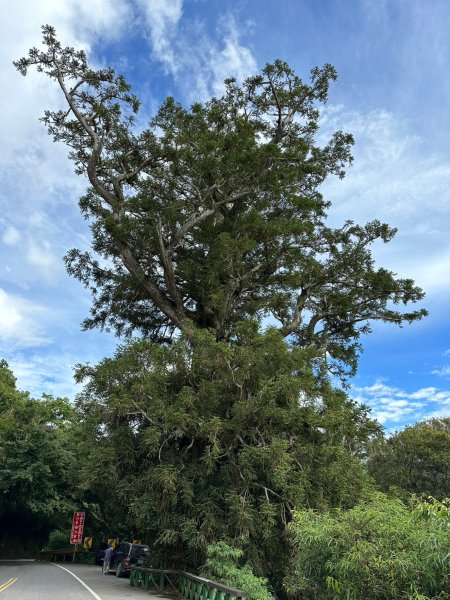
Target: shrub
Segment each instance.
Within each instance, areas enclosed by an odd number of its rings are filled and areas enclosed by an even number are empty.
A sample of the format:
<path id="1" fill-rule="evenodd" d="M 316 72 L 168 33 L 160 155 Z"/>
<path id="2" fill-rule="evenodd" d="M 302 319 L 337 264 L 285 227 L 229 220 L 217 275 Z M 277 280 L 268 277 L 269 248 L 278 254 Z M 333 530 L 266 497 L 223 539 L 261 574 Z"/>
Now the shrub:
<path id="1" fill-rule="evenodd" d="M 267 590 L 267 580 L 263 578 L 256 576 L 248 564 L 240 566 L 239 563 L 243 555 L 243 551 L 229 545 L 225 541 L 220 541 L 208 546 L 206 563 L 202 571 L 202 576 L 226 585 L 240 589 L 244 591 L 246 600 L 273 600 L 273 595 Z"/>
<path id="2" fill-rule="evenodd" d="M 448 515 L 443 508 L 432 502 L 417 502 L 412 506 L 408 506 L 398 499 L 391 499 L 382 494 L 376 494 L 370 499 L 347 511 L 339 509 L 320 514 L 312 510 L 302 510 L 297 512 L 291 525 L 292 538 L 295 550 L 291 566 L 291 575 L 286 580 L 286 588 L 292 597 L 314 599 L 344 598 L 348 600 L 391 600 L 396 599 L 413 600 L 447 599 L 450 586 L 450 577 L 448 563 L 450 552 L 450 531 Z"/>
<path id="3" fill-rule="evenodd" d="M 70 530 L 65 531 L 57 530 L 53 530 L 50 534 L 47 542 L 45 546 L 45 550 L 54 550 L 66 548 L 70 548 Z"/>

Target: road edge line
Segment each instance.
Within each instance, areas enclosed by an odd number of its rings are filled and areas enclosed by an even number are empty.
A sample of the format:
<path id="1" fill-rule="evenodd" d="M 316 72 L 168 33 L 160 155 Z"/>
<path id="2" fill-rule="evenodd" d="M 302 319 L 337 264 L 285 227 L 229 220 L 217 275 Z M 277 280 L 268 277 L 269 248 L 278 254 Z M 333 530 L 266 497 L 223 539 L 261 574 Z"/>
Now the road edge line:
<path id="1" fill-rule="evenodd" d="M 60 568 L 64 570 L 74 577 L 77 580 L 91 593 L 96 600 L 102 600 L 102 598 L 95 592 L 80 578 L 68 569 L 67 568 L 62 566 L 55 563 L 51 563 L 51 564 Z"/>

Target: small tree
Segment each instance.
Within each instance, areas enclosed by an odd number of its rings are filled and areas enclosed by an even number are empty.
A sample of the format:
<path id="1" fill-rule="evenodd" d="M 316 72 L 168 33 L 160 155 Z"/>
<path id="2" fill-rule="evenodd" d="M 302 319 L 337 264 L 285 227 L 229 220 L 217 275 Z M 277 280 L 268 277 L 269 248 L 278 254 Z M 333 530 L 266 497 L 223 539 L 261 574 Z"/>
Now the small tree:
<path id="1" fill-rule="evenodd" d="M 379 440 L 374 446 L 368 463 L 369 471 L 383 490 L 387 490 L 392 486 L 396 486 L 410 493 L 430 495 L 440 499 L 450 496 L 450 418 L 437 418 L 421 422 L 408 427 L 385 440 Z"/>
<path id="2" fill-rule="evenodd" d="M 254 575 L 251 568 L 248 564 L 240 565 L 243 554 L 242 550 L 231 546 L 223 541 L 208 545 L 206 562 L 202 570 L 202 576 L 209 578 L 215 581 L 221 582 L 244 591 L 246 600 L 273 600 L 273 596 L 269 591 L 267 587 L 267 580 Z"/>

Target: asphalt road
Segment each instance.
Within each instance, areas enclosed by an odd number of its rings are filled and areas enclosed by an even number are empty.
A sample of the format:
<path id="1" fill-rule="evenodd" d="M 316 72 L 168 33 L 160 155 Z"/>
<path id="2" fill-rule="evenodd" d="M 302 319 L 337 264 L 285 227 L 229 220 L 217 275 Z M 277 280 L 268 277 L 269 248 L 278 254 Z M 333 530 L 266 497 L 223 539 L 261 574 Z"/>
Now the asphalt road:
<path id="1" fill-rule="evenodd" d="M 94 566 L 78 564 L 72 564 L 68 562 L 55 564 L 35 561 L 8 561 L 0 560 L 0 600 L 120 600 L 131 599 L 152 600 L 180 598 L 173 594 L 153 593 L 129 587 L 129 578 L 116 578 L 114 574 L 102 575 L 100 566 Z"/>

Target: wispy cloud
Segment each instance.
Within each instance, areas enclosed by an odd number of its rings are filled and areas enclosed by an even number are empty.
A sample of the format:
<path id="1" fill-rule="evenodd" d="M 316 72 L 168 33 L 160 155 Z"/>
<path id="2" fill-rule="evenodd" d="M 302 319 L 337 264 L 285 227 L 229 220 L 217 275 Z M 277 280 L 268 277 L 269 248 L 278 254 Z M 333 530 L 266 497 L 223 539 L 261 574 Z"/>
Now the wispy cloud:
<path id="1" fill-rule="evenodd" d="M 250 48 L 242 44 L 240 40 L 241 36 L 241 32 L 235 19 L 230 14 L 220 20 L 220 30 L 223 36 L 221 45 L 211 49 L 211 53 L 209 57 L 209 67 L 212 73 L 211 84 L 215 95 L 223 94 L 224 88 L 223 81 L 230 76 L 234 76 L 238 81 L 242 81 L 246 77 L 255 73 L 257 69 L 257 64 Z"/>
<path id="2" fill-rule="evenodd" d="M 182 62 L 182 57 L 178 57 L 173 45 L 178 35 L 178 27 L 182 14 L 183 0 L 139 0 L 139 4 L 145 15 L 149 27 L 152 50 L 155 59 L 163 63 L 167 71 L 173 75 L 176 75 Z"/>
<path id="3" fill-rule="evenodd" d="M 212 95 L 217 95 L 223 92 L 223 79 L 233 76 L 240 80 L 254 73 L 256 69 L 256 61 L 249 46 L 241 43 L 242 30 L 233 15 L 229 13 L 219 18 L 215 32 L 207 31 L 205 24 L 198 19 L 184 17 L 182 0 L 140 0 L 139 5 L 144 11 L 148 26 L 153 57 L 163 64 L 167 72 L 171 74 L 188 100 L 205 100 Z"/>
<path id="4" fill-rule="evenodd" d="M 51 244 L 45 240 L 39 245 L 33 242 L 29 246 L 26 257 L 29 262 L 32 266 L 48 269 L 54 269 L 60 267 L 60 261 L 51 253 Z"/>
<path id="5" fill-rule="evenodd" d="M 4 289 L 0 288 L 0 350 L 15 348 L 26 348 L 45 345 L 49 344 L 51 340 L 46 334 L 40 322 L 43 317 L 48 316 L 48 312 L 46 308 L 30 301 L 14 295 L 8 294 Z"/>
<path id="6" fill-rule="evenodd" d="M 434 369 L 431 373 L 434 375 L 437 375 L 443 377 L 450 376 L 450 366 L 447 365 L 438 369 Z"/>
<path id="7" fill-rule="evenodd" d="M 354 165 L 348 171 L 344 181 L 329 180 L 324 186 L 324 193 L 333 203 L 331 217 L 332 223 L 340 223 L 349 218 L 359 222 L 375 219 L 384 221 L 399 229 L 396 239 L 387 246 L 381 245 L 374 249 L 375 258 L 401 276 L 413 278 L 430 293 L 442 294 L 444 290 L 450 292 L 450 240 L 447 230 L 447 224 L 450 220 L 450 163 L 447 157 L 437 154 L 431 155 L 424 150 L 421 138 L 409 132 L 408 123 L 385 110 L 373 110 L 367 113 L 346 110 L 338 105 L 325 109 L 322 118 L 324 132 L 341 129 L 352 132 L 356 139 Z"/>
<path id="8" fill-rule="evenodd" d="M 21 235 L 19 231 L 13 226 L 9 225 L 6 228 L 2 236 L 2 242 L 9 246 L 15 246 L 19 243 L 21 239 Z"/>
<path id="9" fill-rule="evenodd" d="M 371 408 L 373 416 L 382 424 L 388 423 L 392 426 L 398 425 L 402 426 L 428 417 L 433 413 L 450 416 L 450 390 L 441 390 L 435 387 L 427 387 L 410 392 L 391 386 L 378 379 L 373 385 L 361 387 L 356 386 L 352 387 L 352 396 L 354 400 Z"/>
<path id="10" fill-rule="evenodd" d="M 52 347 L 45 354 L 41 351 L 19 352 L 15 353 L 14 357 L 7 362 L 9 366 L 16 376 L 19 389 L 23 389 L 29 392 L 34 397 L 39 397 L 45 393 L 55 396 L 73 398 L 81 391 L 81 387 L 75 383 L 73 376 L 73 366 L 80 361 L 80 355 L 64 351 Z M 84 360 L 88 359 L 85 355 Z"/>
<path id="11" fill-rule="evenodd" d="M 71 357 L 63 356 L 59 353 L 56 355 L 50 353 L 44 354 L 35 352 L 27 354 L 18 352 L 8 363 L 17 378 L 19 390 L 23 384 L 25 390 L 35 397 L 40 397 L 42 393 L 47 393 L 56 396 L 73 398 L 76 389 L 73 381 Z"/>

